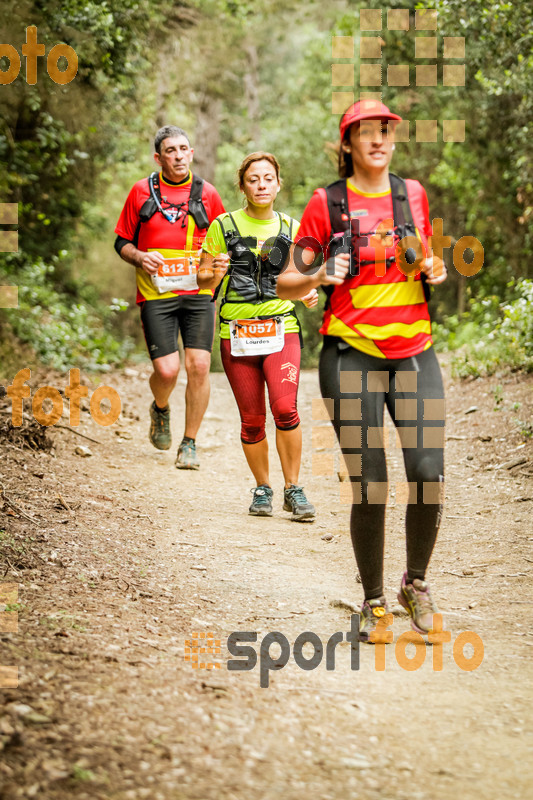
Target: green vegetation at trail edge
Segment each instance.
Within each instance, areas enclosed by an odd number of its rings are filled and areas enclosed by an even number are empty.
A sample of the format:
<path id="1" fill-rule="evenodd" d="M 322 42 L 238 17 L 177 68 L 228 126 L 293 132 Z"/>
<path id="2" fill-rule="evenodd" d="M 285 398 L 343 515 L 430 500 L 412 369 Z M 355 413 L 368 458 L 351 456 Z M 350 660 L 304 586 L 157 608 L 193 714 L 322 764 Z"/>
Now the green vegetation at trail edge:
<path id="1" fill-rule="evenodd" d="M 85 3 L 29 0 L 18 5 L 2 28 L 3 40 L 21 49 L 27 25 L 34 24 L 47 51 L 58 42 L 67 42 L 79 55 L 79 74 L 63 87 L 50 81 L 41 58 L 35 87 L 24 81 L 24 64 L 17 80 L 0 88 L 0 201 L 19 203 L 19 253 L 0 257 L 0 282 L 20 286 L 20 309 L 0 311 L 0 354 L 14 339 L 32 346 L 39 360 L 63 369 L 73 365 L 96 369 L 123 362 L 135 348 L 144 350 L 134 298 L 134 272 L 113 253 L 113 228 L 130 185 L 150 172 L 153 133 L 162 123 L 179 123 L 192 134 L 197 172 L 216 184 L 228 209 L 241 205 L 234 183 L 236 168 L 245 154 L 259 148 L 274 152 L 282 164 L 283 187 L 277 206 L 298 218 L 315 188 L 336 178 L 334 151 L 339 116 L 331 113 L 331 91 L 359 91 L 359 7 L 382 9 L 382 30 L 362 35 L 382 37 L 381 63 L 386 77 L 388 65 L 411 64 L 411 86 L 383 88 L 383 100 L 411 122 L 438 117 L 438 141 L 397 143 L 393 171 L 420 180 L 429 194 L 431 218 L 441 217 L 453 246 L 462 235 L 476 236 L 484 246 L 484 267 L 474 278 L 464 278 L 452 267 L 452 249 L 444 252 L 450 271 L 448 282 L 433 292 L 432 310 L 438 347 L 458 348 L 456 374 L 532 367 L 533 349 L 531 326 L 533 147 L 529 126 L 533 108 L 531 33 L 533 20 L 532 4 L 449 0 L 402 4 L 410 13 L 410 32 L 386 29 L 387 11 L 398 5 L 374 1 L 300 4 L 278 0 L 191 0 L 182 3 L 129 0 Z M 331 87 L 332 35 L 355 36 L 354 86 Z M 436 62 L 415 58 L 415 36 L 438 36 L 438 86 L 415 86 L 415 66 Z M 320 311 L 298 307 L 306 341 L 303 366 L 315 365 L 320 345 Z M 438 10 L 438 31 L 415 31 L 415 11 L 425 6 Z M 465 63 L 465 86 L 443 86 L 441 69 L 448 63 Z M 442 37 L 465 37 L 465 58 L 451 61 L 442 57 Z M 465 143 L 443 142 L 443 120 L 466 120 Z M 221 368 L 216 346 L 213 367 Z"/>
<path id="2" fill-rule="evenodd" d="M 124 361 L 133 344 L 111 332 L 112 316 L 126 304 L 121 300 L 104 302 L 101 290 L 75 274 L 72 264 L 75 256 L 83 258 L 90 243 L 90 225 L 84 223 L 86 212 L 103 191 L 101 173 L 117 156 L 118 133 L 131 115 L 131 108 L 139 102 L 137 91 L 138 74 L 153 69 L 147 55 L 164 28 L 172 35 L 192 24 L 190 9 L 179 2 L 158 3 L 153 0 L 109 0 L 104 4 L 96 2 L 34 2 L 17 3 L 1 25 L 1 39 L 21 48 L 26 39 L 26 26 L 36 25 L 39 43 L 45 44 L 46 52 L 59 41 L 70 45 L 78 54 L 78 75 L 66 85 L 55 84 L 46 73 L 44 58 L 39 60 L 36 85 L 27 85 L 24 64 L 15 82 L 0 87 L 0 202 L 18 202 L 19 252 L 3 255 L 0 261 L 0 284 L 19 285 L 19 309 L 0 311 L 0 346 L 16 339 L 33 347 L 37 358 L 60 369 L 72 365 L 96 369 Z M 136 120 L 131 127 L 138 133 Z"/>
<path id="3" fill-rule="evenodd" d="M 457 377 L 488 375 L 504 369 L 533 371 L 533 280 L 522 279 L 516 282 L 512 281 L 507 288 L 508 300 L 502 304 L 496 296 L 471 301 L 467 312 L 460 318 L 456 315 L 450 315 L 444 324 L 435 324 L 433 330 L 436 349 L 452 351 L 452 376 Z"/>

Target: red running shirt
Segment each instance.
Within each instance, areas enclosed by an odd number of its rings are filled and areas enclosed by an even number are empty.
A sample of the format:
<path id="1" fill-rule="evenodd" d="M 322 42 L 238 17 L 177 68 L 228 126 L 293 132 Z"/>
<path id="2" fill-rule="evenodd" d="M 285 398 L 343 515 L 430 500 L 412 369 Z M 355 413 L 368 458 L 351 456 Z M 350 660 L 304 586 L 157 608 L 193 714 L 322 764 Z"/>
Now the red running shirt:
<path id="1" fill-rule="evenodd" d="M 185 226 L 180 218 L 174 223 L 170 223 L 158 210 L 147 223 L 140 223 L 139 213 L 144 203 L 150 196 L 148 178 L 144 178 L 133 186 L 128 196 L 115 229 L 117 235 L 134 243 L 137 248 L 142 251 L 158 250 L 165 257 L 174 257 L 199 253 L 208 230 L 199 229 L 191 216 L 185 216 Z M 187 208 L 193 176 L 189 171 L 188 179 L 177 185 L 167 183 L 160 173 L 159 177 L 163 208 Z M 168 298 L 178 294 L 212 294 L 209 290 L 176 291 L 159 293 L 146 273 L 140 268 L 136 268 L 137 290 L 137 303 L 147 300 Z M 214 186 L 205 181 L 203 187 L 202 199 L 210 222 L 225 211 L 222 201 Z"/>
<path id="2" fill-rule="evenodd" d="M 347 179 L 348 203 L 351 219 L 358 219 L 360 236 L 368 236 L 368 245 L 359 247 L 359 259 L 372 261 L 372 265 L 360 267 L 359 275 L 350 277 L 334 289 L 320 330 L 322 334 L 340 337 L 356 349 L 380 358 L 399 359 L 416 355 L 432 346 L 430 319 L 420 275 L 406 277 L 394 263 L 385 270 L 383 260 L 395 254 L 395 245 L 398 239 L 386 234 L 392 230 L 392 198 L 390 190 L 377 194 L 363 194 Z M 322 249 L 327 259 L 331 230 L 325 189 L 317 189 L 305 209 L 295 240 L 297 244 L 303 237 L 312 237 Z M 418 181 L 406 180 L 408 196 L 418 237 L 427 252 L 428 236 L 432 235 L 427 197 L 424 189 Z"/>

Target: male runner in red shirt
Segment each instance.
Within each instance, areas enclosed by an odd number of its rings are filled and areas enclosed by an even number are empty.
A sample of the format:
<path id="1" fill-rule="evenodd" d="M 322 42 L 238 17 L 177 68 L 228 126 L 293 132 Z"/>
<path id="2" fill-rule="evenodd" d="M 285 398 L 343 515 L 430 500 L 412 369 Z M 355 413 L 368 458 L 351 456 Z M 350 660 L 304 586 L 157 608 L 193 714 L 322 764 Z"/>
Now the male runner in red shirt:
<path id="1" fill-rule="evenodd" d="M 177 468 L 199 469 L 195 439 L 208 404 L 210 388 L 209 373 L 215 321 L 215 308 L 210 291 L 200 291 L 196 281 L 197 258 L 210 223 L 225 210 L 222 201 L 214 186 L 192 174 L 190 169 L 193 153 L 187 133 L 175 126 L 165 126 L 156 133 L 154 159 L 161 168 L 161 172 L 137 182 L 130 191 L 115 230 L 117 236 L 115 247 L 121 258 L 136 267 L 137 296 L 145 338 L 153 366 L 150 385 L 154 398 L 150 411 L 151 423 L 149 437 L 156 449 L 167 450 L 171 445 L 169 397 L 176 383 L 180 367 L 177 336 L 181 332 L 185 353 L 185 367 L 187 374 L 185 428 L 183 440 L 179 446 L 176 461 Z"/>

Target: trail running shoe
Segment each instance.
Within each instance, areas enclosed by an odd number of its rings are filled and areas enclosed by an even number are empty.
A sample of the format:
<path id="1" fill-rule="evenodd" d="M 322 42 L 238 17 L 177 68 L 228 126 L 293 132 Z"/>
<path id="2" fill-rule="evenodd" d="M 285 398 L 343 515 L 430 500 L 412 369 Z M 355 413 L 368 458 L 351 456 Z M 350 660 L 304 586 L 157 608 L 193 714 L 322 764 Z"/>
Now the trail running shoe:
<path id="1" fill-rule="evenodd" d="M 283 510 L 292 512 L 292 521 L 302 521 L 313 522 L 315 518 L 315 508 L 307 499 L 302 487 L 291 484 L 289 488 L 284 489 L 284 501 Z"/>
<path id="2" fill-rule="evenodd" d="M 261 485 L 249 491 L 253 492 L 253 501 L 249 508 L 249 514 L 257 516 L 272 516 L 272 504 L 273 490 L 267 485 Z"/>
<path id="3" fill-rule="evenodd" d="M 156 407 L 155 400 L 150 407 L 150 415 L 151 421 L 149 433 L 149 439 L 153 446 L 159 450 L 168 450 L 171 445 L 170 418 L 170 409 L 168 406 L 166 411 L 159 411 Z"/>
<path id="4" fill-rule="evenodd" d="M 361 608 L 360 617 L 359 640 L 362 642 L 373 643 L 370 639 L 370 635 L 376 628 L 379 619 L 388 613 L 386 599 L 383 595 L 382 597 L 365 600 Z"/>
<path id="5" fill-rule="evenodd" d="M 179 469 L 187 469 L 198 470 L 200 467 L 196 452 L 196 446 L 194 441 L 185 439 L 179 444 L 175 465 Z"/>
<path id="6" fill-rule="evenodd" d="M 399 602 L 408 612 L 411 618 L 411 627 L 417 632 L 421 634 L 426 634 L 432 630 L 433 624 L 433 614 L 439 612 L 432 599 L 430 591 L 429 584 L 425 581 L 417 578 L 411 583 L 406 583 L 407 573 L 404 573 L 400 590 L 397 597 Z"/>

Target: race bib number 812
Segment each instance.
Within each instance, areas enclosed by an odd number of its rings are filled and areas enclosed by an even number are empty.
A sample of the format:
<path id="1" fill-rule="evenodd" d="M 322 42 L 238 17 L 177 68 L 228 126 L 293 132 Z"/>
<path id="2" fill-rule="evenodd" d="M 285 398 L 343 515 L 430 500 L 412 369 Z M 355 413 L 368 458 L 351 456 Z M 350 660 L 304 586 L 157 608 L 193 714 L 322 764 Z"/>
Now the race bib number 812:
<path id="1" fill-rule="evenodd" d="M 185 256 L 181 257 L 164 258 L 165 263 L 159 267 L 157 274 L 152 276 L 152 281 L 154 285 L 160 293 L 179 290 L 184 291 L 190 291 L 198 288 L 196 276 L 197 274 L 197 258 L 193 256 Z"/>

